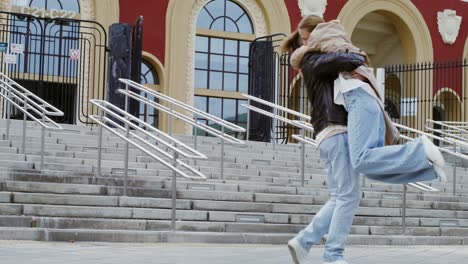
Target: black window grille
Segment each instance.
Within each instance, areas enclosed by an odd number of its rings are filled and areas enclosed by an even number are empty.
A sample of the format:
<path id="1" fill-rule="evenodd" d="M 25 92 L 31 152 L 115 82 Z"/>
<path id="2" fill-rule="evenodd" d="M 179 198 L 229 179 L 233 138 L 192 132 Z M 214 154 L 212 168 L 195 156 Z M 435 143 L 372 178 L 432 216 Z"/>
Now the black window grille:
<path id="1" fill-rule="evenodd" d="M 250 34 L 254 34 L 252 23 L 250 18 L 244 9 L 234 2 L 229 0 L 214 0 L 205 5 L 200 12 L 197 22 L 197 28 L 202 28 L 206 29 L 230 32 L 234 32 Z"/>
<path id="2" fill-rule="evenodd" d="M 204 88 L 214 90 L 220 90 L 246 93 L 248 90 L 248 78 L 249 46 L 250 42 L 246 41 L 227 39 L 205 36 L 196 36 L 195 64 L 195 88 Z"/>
<path id="3" fill-rule="evenodd" d="M 214 97 L 199 96 L 195 96 L 194 100 L 194 104 L 195 108 L 202 110 L 232 123 L 240 126 L 246 128 L 247 126 L 247 109 L 240 104 L 245 104 L 248 102 L 245 100 L 234 99 Z M 216 127 L 216 124 L 203 118 L 199 118 L 198 121 L 203 122 L 207 125 L 211 126 L 216 129 L 220 130 L 220 127 Z M 206 136 L 209 135 L 204 131 L 195 129 L 194 134 Z M 227 130 L 226 132 L 235 136 L 235 133 L 231 133 Z"/>
<path id="4" fill-rule="evenodd" d="M 250 41 L 236 37 L 236 35 L 225 37 L 221 37 L 216 34 L 196 34 L 194 88 L 222 91 L 248 93 L 249 55 Z M 214 32 L 218 31 L 239 33 L 246 34 L 254 34 L 252 21 L 245 10 L 235 2 L 230 0 L 214 0 L 205 5 L 200 12 L 197 21 L 197 29 L 207 29 Z M 247 110 L 240 105 L 247 102 L 243 100 L 219 97 L 199 96 L 195 96 L 194 101 L 194 106 L 199 109 L 210 113 L 240 126 L 246 127 Z M 214 125 L 204 119 L 198 119 L 213 127 Z M 208 135 L 204 132 L 200 131 L 195 132 L 200 135 Z"/>

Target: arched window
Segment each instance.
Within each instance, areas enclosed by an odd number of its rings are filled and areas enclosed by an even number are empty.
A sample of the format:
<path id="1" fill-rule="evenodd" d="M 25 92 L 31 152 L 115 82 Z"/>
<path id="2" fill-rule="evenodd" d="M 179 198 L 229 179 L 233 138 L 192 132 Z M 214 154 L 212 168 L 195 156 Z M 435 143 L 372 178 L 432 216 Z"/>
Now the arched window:
<path id="1" fill-rule="evenodd" d="M 16 12 L 22 12 L 38 19 L 27 19 L 21 16 L 13 17 L 10 25 L 11 41 L 14 43 L 20 43 L 24 45 L 24 56 L 21 57 L 17 65 L 10 67 L 17 67 L 20 72 L 38 74 L 50 76 L 58 76 L 77 77 L 79 70 L 75 64 L 70 62 L 70 54 L 71 50 L 80 50 L 80 25 L 79 21 L 61 19 L 62 17 L 69 18 L 79 17 L 80 9 L 79 0 L 28 0 L 26 5 L 22 8 L 16 7 Z M 72 12 L 73 17 L 69 17 Z"/>
<path id="2" fill-rule="evenodd" d="M 200 12 L 197 22 L 197 28 L 205 28 L 205 29 L 239 33 L 254 34 L 251 20 L 246 12 L 237 4 L 232 1 L 228 0 L 214 0 L 205 5 Z"/>
<path id="3" fill-rule="evenodd" d="M 198 15 L 195 54 L 195 93 L 194 104 L 196 108 L 203 110 L 236 124 L 246 127 L 246 109 L 240 106 L 245 101 L 240 94 L 248 92 L 248 75 L 249 45 L 255 38 L 252 21 L 245 10 L 235 2 L 230 0 L 213 0 L 204 6 Z"/>
<path id="4" fill-rule="evenodd" d="M 148 61 L 142 58 L 140 83 L 148 86 L 152 88 L 155 88 L 150 86 L 155 86 L 160 84 L 159 77 L 155 67 Z M 158 111 L 152 107 L 150 107 L 143 103 L 140 103 L 139 116 L 140 119 L 154 126 L 154 127 L 158 127 Z M 141 95 L 146 97 L 150 99 L 151 101 L 158 102 L 158 99 L 151 95 L 148 95 L 142 91 Z"/>
<path id="5" fill-rule="evenodd" d="M 47 10 L 55 9 L 56 10 L 62 10 L 73 11 L 77 13 L 80 13 L 80 9 L 79 0 L 30 0 L 29 2 L 29 6 L 34 7 L 43 8 Z"/>

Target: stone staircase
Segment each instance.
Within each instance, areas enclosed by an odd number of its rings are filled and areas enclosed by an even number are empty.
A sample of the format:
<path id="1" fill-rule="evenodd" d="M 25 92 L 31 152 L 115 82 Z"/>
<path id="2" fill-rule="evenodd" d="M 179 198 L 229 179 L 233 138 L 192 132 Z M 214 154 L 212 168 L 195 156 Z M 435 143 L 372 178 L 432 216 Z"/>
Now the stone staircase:
<path id="1" fill-rule="evenodd" d="M 97 157 L 97 127 L 68 126 L 62 131 L 47 131 L 45 165 L 40 169 L 40 128 L 28 122 L 26 153 L 21 154 L 21 122 L 13 121 L 10 140 L 4 140 L 5 120 L 0 120 L 0 188 L 0 239 L 16 239 L 58 241 L 166 242 L 251 243 L 283 244 L 306 225 L 327 200 L 326 175 L 315 148 L 306 146 L 306 187 L 300 185 L 300 145 L 273 145 L 251 141 L 244 145 L 225 145 L 224 178 L 220 179 L 220 146 L 218 138 L 199 137 L 198 149 L 210 159 L 191 163 L 210 179 L 203 182 L 177 178 L 177 213 L 176 232 L 170 232 L 172 172 L 136 149 L 130 148 L 128 196 L 123 196 L 124 142 L 108 133 L 104 133 L 102 175 L 96 175 Z M 465 168 L 457 168 L 457 195 L 452 195 L 452 183 L 430 182 L 439 192 L 424 193 L 409 186 L 406 216 L 406 233 L 402 236 L 402 186 L 378 183 L 367 180 L 362 188 L 362 200 L 353 223 L 349 244 L 397 245 L 434 244 L 468 244 L 468 174 Z M 177 136 L 186 144 L 193 145 L 193 136 Z M 451 176 L 453 168 L 447 167 L 447 172 Z"/>

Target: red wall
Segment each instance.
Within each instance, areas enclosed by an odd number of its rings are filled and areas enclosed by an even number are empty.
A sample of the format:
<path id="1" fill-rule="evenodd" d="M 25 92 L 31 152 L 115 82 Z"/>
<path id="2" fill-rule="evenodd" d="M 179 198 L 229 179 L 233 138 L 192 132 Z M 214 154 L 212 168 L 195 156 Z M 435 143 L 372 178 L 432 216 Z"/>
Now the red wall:
<path id="1" fill-rule="evenodd" d="M 144 19 L 143 46 L 143 50 L 155 55 L 164 65 L 165 51 L 165 44 L 166 12 L 169 0 L 119 0 L 120 8 L 120 23 L 128 23 L 132 25 L 138 17 L 138 16 L 143 15 Z"/>
<path id="2" fill-rule="evenodd" d="M 464 47 L 466 39 L 468 35 L 468 24 L 466 22 L 468 11 L 468 3 L 458 0 L 446 0 L 442 1 L 436 0 L 412 0 L 419 10 L 426 22 L 430 31 L 434 50 L 434 61 L 463 57 Z M 166 12 L 169 0 L 120 0 L 120 22 L 133 24 L 136 19 L 139 15 L 143 15 L 145 20 L 144 37 L 143 49 L 153 54 L 164 64 L 165 54 L 165 27 Z M 457 11 L 457 15 L 464 16 L 457 40 L 453 45 L 443 43 L 442 39 L 438 31 L 437 20 L 437 12 L 445 9 L 452 9 Z M 295 29 L 301 18 L 297 0 L 284 0 L 287 7 L 291 22 L 291 31 Z M 325 15 L 325 20 L 335 19 L 347 1 L 343 0 L 329 0 L 327 6 Z"/>
<path id="3" fill-rule="evenodd" d="M 285 3 L 287 7 L 290 19 L 291 27 L 291 31 L 294 31 L 296 28 L 301 19 L 301 15 L 300 10 L 298 6 L 298 1 L 296 0 L 285 0 Z M 281 32 L 286 34 L 289 32 Z"/>
<path id="4" fill-rule="evenodd" d="M 412 0 L 413 4 L 417 7 L 425 20 L 430 32 L 433 44 L 434 54 L 434 60 L 437 61 L 463 57 L 464 47 L 468 34 L 468 24 L 466 21 L 468 13 L 468 3 L 458 0 Z M 442 38 L 438 30 L 437 19 L 437 12 L 445 10 L 443 9 L 449 9 L 456 10 L 458 15 L 463 17 L 459 33 L 456 42 L 452 45 L 443 43 Z M 329 0 L 326 9 L 324 16 L 326 21 L 331 20 L 336 18 L 347 1 L 343 0 Z M 291 22 L 291 30 L 295 30 L 300 20 L 300 11 L 296 0 L 284 0 L 288 9 Z"/>
<path id="5" fill-rule="evenodd" d="M 423 0 L 411 0 L 416 5 L 423 16 L 430 31 L 433 44 L 434 54 L 434 60 L 437 61 L 463 57 L 464 47 L 468 34 L 468 25 L 466 21 L 468 13 L 468 3 L 458 0 L 431 1 Z M 456 42 L 452 45 L 443 43 L 442 37 L 438 31 L 437 18 L 437 12 L 445 10 L 443 9 L 451 9 L 456 11 L 458 16 L 462 16 L 462 21 Z"/>

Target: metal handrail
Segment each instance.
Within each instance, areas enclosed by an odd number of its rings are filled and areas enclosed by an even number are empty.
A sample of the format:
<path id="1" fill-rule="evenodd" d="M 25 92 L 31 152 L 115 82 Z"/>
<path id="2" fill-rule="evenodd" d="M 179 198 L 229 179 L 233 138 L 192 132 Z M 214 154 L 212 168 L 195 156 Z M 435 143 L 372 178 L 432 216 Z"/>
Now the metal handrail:
<path id="1" fill-rule="evenodd" d="M 99 111 L 98 116 L 92 114 L 90 118 L 99 125 L 98 156 L 97 174 L 101 175 L 102 146 L 103 127 L 126 142 L 124 172 L 124 196 L 127 196 L 128 176 L 129 148 L 130 144 L 134 146 L 173 171 L 172 182 L 171 230 L 175 231 L 176 207 L 176 185 L 177 173 L 185 178 L 193 180 L 206 180 L 207 177 L 182 160 L 178 159 L 179 155 L 187 158 L 198 159 L 208 159 L 205 155 L 193 149 L 174 138 L 153 127 L 149 124 L 128 113 L 128 99 L 126 99 L 125 106 L 125 111 L 106 101 L 94 99 L 91 99 L 91 104 L 96 106 Z M 160 149 L 154 143 L 147 140 L 131 131 L 130 128 L 134 129 L 170 149 L 173 151 L 173 156 L 169 155 L 166 151 Z M 189 175 L 177 168 L 176 165 L 180 165 L 191 172 L 194 176 Z M 153 153 L 155 151 L 167 158 L 172 159 L 172 164 Z M 131 139 L 131 137 L 136 138 L 138 142 Z M 124 135 L 118 132 L 118 130 L 123 131 Z M 118 123 L 118 121 L 122 122 L 125 126 Z M 150 131 L 157 134 L 154 136 Z"/>
<path id="2" fill-rule="evenodd" d="M 183 156 L 183 157 L 195 159 L 208 159 L 205 155 L 198 151 L 193 149 L 182 142 L 168 135 L 156 128 L 136 117 L 128 113 L 114 105 L 104 100 L 93 99 L 89 101 L 100 109 L 117 119 L 127 124 L 134 129 L 139 131 L 150 138 L 155 140 L 159 143 L 174 151 L 178 152 L 178 154 Z M 163 137 L 171 142 L 174 142 L 176 146 L 179 146 L 186 150 L 193 153 L 191 154 L 186 152 L 172 145 L 166 141 L 162 139 L 142 128 L 138 125 L 142 125 L 149 130 L 156 133 L 158 136 Z M 130 132 L 131 135 L 143 142 L 148 144 L 152 144 L 147 141 L 136 134 L 137 133 Z M 166 152 L 157 148 L 155 149 L 168 158 L 173 158 Z M 121 126 L 116 123 L 109 119 L 109 122 L 113 122 L 113 125 L 117 124 L 120 128 Z M 124 119 L 121 115 L 125 115 Z"/>
<path id="3" fill-rule="evenodd" d="M 442 137 L 441 137 L 428 133 L 418 130 L 405 126 L 395 123 L 394 123 L 397 128 L 404 129 L 410 132 L 422 135 L 426 135 L 427 137 L 441 141 L 443 141 L 450 144 L 454 144 L 455 142 Z M 462 159 L 468 160 L 468 156 L 448 150 L 444 148 L 438 147 L 440 151 Z M 403 135 L 400 136 L 403 138 L 409 140 L 413 140 L 413 138 Z M 432 128 L 426 127 L 429 131 L 437 132 L 441 132 L 438 130 L 436 130 Z"/>
<path id="4" fill-rule="evenodd" d="M 175 147 L 161 139 L 139 127 L 135 122 L 146 127 L 150 127 L 151 125 L 118 108 L 114 105 L 106 101 L 93 99 L 90 102 L 105 113 L 122 122 L 127 126 L 137 130 L 169 148 L 179 155 L 181 155 L 187 158 L 206 159 L 208 158 L 201 153 L 187 146 L 181 142 L 167 135 L 163 135 L 164 133 L 156 129 L 152 130 L 175 143 Z M 182 160 L 178 159 L 175 160 L 176 163 L 187 168 L 196 174 L 196 177 L 190 176 L 181 171 L 161 158 L 155 155 L 150 151 L 137 143 L 123 136 L 117 132 L 111 127 L 105 124 L 109 123 L 113 126 L 122 130 L 127 130 L 127 128 L 120 125 L 116 122 L 105 116 L 100 116 L 92 115 L 92 119 L 113 133 L 160 162 L 183 177 L 189 179 L 206 180 L 206 176 L 192 168 Z M 140 142 L 149 147 L 153 150 L 158 152 L 167 158 L 171 159 L 173 157 L 163 150 L 159 149 L 157 146 L 133 132 L 129 131 L 127 135 L 137 138 Z M 196 155 L 191 155 L 177 148 L 177 145 L 179 145 L 195 154 Z M 100 163 L 98 157 L 98 174 L 100 174 Z M 123 114 L 123 117 L 118 114 Z M 124 190 L 125 194 L 126 196 L 126 190 Z"/>
<path id="5" fill-rule="evenodd" d="M 203 130 L 209 133 L 214 136 L 224 138 L 224 140 L 230 143 L 239 144 L 244 144 L 243 141 L 231 136 L 227 134 L 220 133 L 220 131 L 211 127 L 207 126 L 207 125 L 197 121 L 194 121 L 192 117 L 188 117 L 183 114 L 158 103 L 154 102 L 143 96 L 132 91 L 128 90 L 119 89 L 119 92 L 133 99 L 137 100 L 153 107 L 168 114 L 172 114 L 173 116 L 178 118 L 190 124 L 191 125 Z"/>
<path id="6" fill-rule="evenodd" d="M 436 121 L 428 119 L 425 126 L 427 130 L 433 133 L 437 133 L 443 137 L 432 135 L 432 137 L 449 144 L 453 146 L 453 150 L 448 149 L 444 147 L 438 148 L 443 152 L 453 156 L 464 160 L 468 160 L 468 155 L 461 153 L 457 152 L 458 147 L 464 148 L 468 147 L 468 139 L 462 135 L 468 133 L 468 131 L 464 129 L 466 122 L 453 122 L 455 121 L 447 122 Z M 454 157 L 453 162 L 453 169 L 452 173 L 453 177 L 453 185 L 452 187 L 453 195 L 456 195 L 456 185 L 457 181 L 456 176 L 456 170 L 457 166 L 456 164 L 456 160 Z M 436 124 L 441 126 L 441 129 L 436 129 L 428 125 L 430 124 Z M 459 132 L 462 136 L 456 134 L 449 132 Z M 442 127 L 448 128 L 444 130 Z M 464 125 L 462 126 L 456 126 L 459 125 Z"/>
<path id="7" fill-rule="evenodd" d="M 245 94 L 242 94 L 242 96 L 252 101 L 254 101 L 262 104 L 268 106 L 272 107 L 277 109 L 291 114 L 309 121 L 311 120 L 311 116 L 307 115 L 301 113 L 282 106 L 275 104 L 257 97 Z"/>
<path id="8" fill-rule="evenodd" d="M 0 88 L 1 90 L 0 95 L 6 102 L 5 108 L 7 117 L 6 134 L 6 138 L 10 139 L 11 106 L 14 106 L 23 113 L 23 124 L 22 147 L 22 153 L 25 154 L 26 140 L 26 121 L 28 117 L 41 126 L 41 163 L 40 168 L 42 169 L 44 165 L 45 133 L 45 129 L 58 130 L 62 130 L 62 127 L 47 116 L 64 116 L 63 112 L 45 101 L 8 77 L 8 76 L 0 72 Z M 36 117 L 31 111 L 40 116 L 40 118 Z"/>
<path id="9" fill-rule="evenodd" d="M 13 88 L 11 85 L 15 85 L 20 91 L 16 89 L 15 89 L 18 94 L 22 97 L 27 100 L 33 105 L 38 108 L 44 111 L 45 114 L 49 116 L 63 116 L 64 113 L 60 110 L 41 98 L 31 92 L 10 78 L 6 75 L 0 72 L 0 76 L 1 80 L 0 81 L 10 87 Z M 40 103 L 40 105 L 35 102 L 34 100 L 35 100 Z M 48 107 L 51 110 L 47 110 Z M 5 81 L 4 79 L 6 79 L 6 83 Z"/>
<path id="10" fill-rule="evenodd" d="M 464 140 L 468 140 L 467 138 L 461 137 L 455 134 L 449 132 L 460 132 L 462 135 L 468 133 L 468 130 L 462 128 L 458 126 L 454 126 L 449 124 L 446 122 L 436 121 L 428 119 L 427 121 L 426 119 L 426 129 L 432 132 L 436 132 L 442 134 L 440 135 L 445 135 L 462 141 Z M 439 126 L 450 128 L 448 129 L 436 129 L 429 126 L 430 122 L 432 124 L 441 125 Z M 442 140 L 446 142 L 451 140 Z M 447 142 L 450 143 L 452 142 Z"/>
<path id="11" fill-rule="evenodd" d="M 133 81 L 126 79 L 119 79 L 119 81 L 125 84 L 125 89 L 118 89 L 120 93 L 124 94 L 127 102 L 129 97 L 140 102 L 153 107 L 158 110 L 165 112 L 169 115 L 169 133 L 172 134 L 172 118 L 175 117 L 183 121 L 216 137 L 220 138 L 221 142 L 220 171 L 220 178 L 222 179 L 224 175 L 224 140 L 232 144 L 245 144 L 244 141 L 238 139 L 225 133 L 225 128 L 235 132 L 246 132 L 244 128 L 231 123 L 213 115 L 207 113 L 182 102 L 153 90 Z M 150 100 L 144 96 L 129 90 L 129 86 L 134 88 L 149 95 L 153 96 L 170 104 L 170 106 L 168 107 Z M 217 124 L 221 127 L 221 131 L 220 131 L 198 121 L 198 117 L 202 117 Z M 188 116 L 173 109 L 173 105 L 179 107 L 193 114 L 194 116 Z M 194 142 L 194 147 L 197 148 L 197 134 L 195 131 Z"/>
<path id="12" fill-rule="evenodd" d="M 430 138 L 445 142 L 454 145 L 454 150 L 452 151 L 445 148 L 437 147 L 440 151 L 459 158 L 463 159 L 468 160 L 468 156 L 456 152 L 456 148 L 463 143 L 455 139 L 441 137 L 415 129 L 402 125 L 394 123 L 396 127 L 417 134 L 421 135 L 425 135 Z M 432 128 L 427 125 L 429 123 L 437 124 L 448 127 L 451 129 L 459 130 L 457 128 L 443 123 L 443 122 L 436 121 L 428 119 L 425 126 L 426 130 L 439 133 L 442 135 L 448 134 L 442 130 Z M 456 164 L 454 158 L 453 171 L 453 195 L 456 195 Z M 402 214 L 403 216 L 403 232 L 405 232 L 405 220 L 406 214 L 406 206 L 404 206 Z M 430 189 L 427 191 L 439 191 L 432 187 L 428 186 L 424 184 L 422 187 L 425 188 L 429 187 Z M 414 140 L 414 138 L 405 135 L 401 135 L 402 138 L 408 140 Z M 404 204 L 406 204 L 406 188 L 404 185 Z M 452 134 L 449 134 L 452 137 L 459 137 Z M 422 188 L 416 187 L 420 189 Z"/>
<path id="13" fill-rule="evenodd" d="M 301 135 L 292 135 L 292 137 L 300 142 L 301 146 L 301 186 L 304 187 L 305 185 L 305 144 L 310 144 L 316 146 L 316 142 L 311 138 L 305 136 L 305 131 L 313 132 L 314 130 L 311 124 L 303 121 L 306 120 L 311 120 L 311 117 L 301 113 L 278 105 L 250 95 L 243 94 L 241 95 L 248 99 L 248 104 L 242 104 L 240 105 L 250 110 L 272 118 L 275 121 L 272 123 L 276 123 L 276 120 L 295 126 L 301 129 Z M 250 105 L 251 101 L 253 101 L 273 108 L 273 113 L 267 111 L 254 106 Z M 292 120 L 279 115 L 278 114 L 277 110 L 282 110 L 280 111 L 286 112 L 294 116 L 301 118 L 301 120 Z M 250 123 L 250 111 L 248 111 L 247 114 L 247 141 L 249 137 Z M 273 147 L 275 147 L 275 143 L 276 139 L 273 139 Z"/>
<path id="14" fill-rule="evenodd" d="M 121 78 L 119 81 L 139 90 L 145 92 L 154 96 L 158 98 L 166 101 L 183 109 L 191 112 L 205 118 L 233 131 L 238 132 L 243 132 L 247 131 L 244 128 L 240 127 L 213 115 L 207 113 L 177 100 L 158 92 L 150 89 L 142 85 L 131 80 Z"/>

